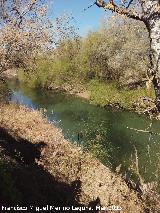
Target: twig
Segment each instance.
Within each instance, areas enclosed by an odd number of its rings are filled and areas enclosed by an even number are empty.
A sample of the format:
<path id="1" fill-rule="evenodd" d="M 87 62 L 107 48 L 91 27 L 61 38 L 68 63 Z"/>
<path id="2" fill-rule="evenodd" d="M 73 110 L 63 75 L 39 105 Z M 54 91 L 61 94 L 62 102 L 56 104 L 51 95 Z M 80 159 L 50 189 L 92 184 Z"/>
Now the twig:
<path id="1" fill-rule="evenodd" d="M 135 152 L 135 162 L 136 168 L 136 172 L 140 180 L 140 183 L 142 186 L 143 182 L 144 182 L 142 177 L 139 171 L 139 165 L 138 156 L 138 152 L 135 145 L 133 145 Z"/>
<path id="2" fill-rule="evenodd" d="M 95 2 L 89 6 L 88 7 L 83 9 L 82 12 L 85 12 L 86 11 L 96 4 L 96 2 Z"/>
<path id="3" fill-rule="evenodd" d="M 127 127 L 127 129 L 133 130 L 137 132 L 148 133 L 152 135 L 159 135 L 160 137 L 160 133 L 152 132 L 153 131 L 139 129 Z"/>

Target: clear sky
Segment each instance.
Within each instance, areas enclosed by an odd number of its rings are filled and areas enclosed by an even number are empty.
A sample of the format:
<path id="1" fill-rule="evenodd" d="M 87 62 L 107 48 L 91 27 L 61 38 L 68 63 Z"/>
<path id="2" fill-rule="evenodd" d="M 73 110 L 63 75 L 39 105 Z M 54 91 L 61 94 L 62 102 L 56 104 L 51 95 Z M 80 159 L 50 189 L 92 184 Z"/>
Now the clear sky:
<path id="1" fill-rule="evenodd" d="M 52 4 L 49 9 L 54 15 L 56 17 L 63 14 L 65 12 L 71 13 L 75 19 L 75 23 L 77 28 L 79 28 L 79 32 L 81 36 L 84 36 L 87 32 L 89 30 L 93 29 L 93 30 L 97 28 L 99 24 L 101 19 L 106 15 L 109 14 L 103 10 L 99 8 L 95 5 L 85 11 L 83 10 L 95 2 L 93 1 L 95 0 L 54 0 Z"/>

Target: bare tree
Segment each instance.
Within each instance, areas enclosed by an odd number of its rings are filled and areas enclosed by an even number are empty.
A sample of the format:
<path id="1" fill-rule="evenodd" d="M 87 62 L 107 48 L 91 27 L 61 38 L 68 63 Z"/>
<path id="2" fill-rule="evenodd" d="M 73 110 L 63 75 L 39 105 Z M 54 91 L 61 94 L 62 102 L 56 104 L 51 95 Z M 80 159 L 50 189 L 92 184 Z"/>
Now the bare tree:
<path id="1" fill-rule="evenodd" d="M 121 15 L 125 15 L 127 17 L 140 21 L 144 22 L 146 26 L 149 33 L 150 43 L 150 73 L 153 77 L 152 78 L 152 82 L 155 90 L 156 100 L 156 105 L 158 109 L 159 113 L 160 111 L 160 0 L 131 0 L 122 2 L 122 1 L 118 3 L 118 1 L 110 0 L 106 2 L 102 0 L 96 0 L 95 4 L 99 7 L 104 9 L 106 10 L 110 10 Z"/>

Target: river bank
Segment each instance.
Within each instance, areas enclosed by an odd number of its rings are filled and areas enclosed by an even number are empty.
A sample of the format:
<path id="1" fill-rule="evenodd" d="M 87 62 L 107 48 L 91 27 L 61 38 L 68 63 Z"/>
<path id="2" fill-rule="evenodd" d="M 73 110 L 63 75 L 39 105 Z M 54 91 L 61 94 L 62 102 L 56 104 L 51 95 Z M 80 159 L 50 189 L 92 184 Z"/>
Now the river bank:
<path id="1" fill-rule="evenodd" d="M 136 193 L 128 188 L 128 187 L 120 175 L 116 175 L 89 154 L 85 152 L 80 148 L 78 148 L 65 140 L 60 130 L 55 127 L 46 120 L 38 111 L 30 110 L 20 106 L 12 105 L 1 105 L 0 110 L 1 118 L 0 116 L 1 142 L 5 137 L 6 139 L 5 143 L 1 143 L 4 149 L 8 148 L 6 156 L 11 156 L 12 153 L 13 162 L 16 161 L 27 166 L 29 165 L 35 167 L 40 168 L 50 174 L 55 181 L 66 184 L 72 188 L 72 200 L 74 196 L 74 202 L 87 206 L 90 204 L 101 203 L 102 206 L 117 205 L 121 206 L 124 209 L 120 212 L 130 213 L 144 212 L 144 208 L 146 204 L 142 203 L 142 201 L 138 199 Z M 64 197 L 64 193 L 68 192 L 59 191 L 58 197 Z M 21 194 L 23 202 L 25 197 L 25 196 Z M 19 190 L 21 189 L 12 187 L 12 189 Z M 13 178 L 13 183 L 15 183 L 15 178 Z"/>
<path id="2" fill-rule="evenodd" d="M 95 80 L 94 80 L 86 84 L 83 84 L 79 87 L 74 85 L 72 86 L 69 85 L 55 88 L 49 88 L 51 89 L 65 92 L 66 93 L 82 98 L 86 100 L 90 103 L 104 108 L 109 107 L 117 109 L 133 111 L 139 114 L 155 115 L 156 117 L 158 114 L 154 100 L 155 98 L 154 91 L 152 87 L 148 89 L 144 86 L 140 86 L 136 88 L 132 89 L 127 88 L 129 87 L 124 87 L 120 88 L 113 82 L 106 82 Z"/>
<path id="3" fill-rule="evenodd" d="M 17 71 L 17 77 L 20 83 L 25 84 L 31 88 L 38 88 L 71 94 L 82 98 L 97 106 L 104 107 L 109 107 L 126 110 L 133 111 L 139 114 L 157 115 L 158 114 L 155 103 L 154 104 L 155 96 L 154 90 L 151 85 L 150 87 L 146 87 L 145 83 L 140 81 L 140 83 L 135 82 L 123 84 L 121 84 L 115 81 L 106 81 L 98 79 L 94 79 L 85 81 L 78 78 L 72 78 L 69 80 L 64 80 L 56 76 L 53 80 L 49 80 L 49 75 L 45 69 L 45 76 L 43 77 L 42 73 L 43 69 L 41 66 L 36 73 L 32 74 L 32 73 L 27 74 L 22 70 Z"/>
<path id="4" fill-rule="evenodd" d="M 133 82 L 130 86 L 126 86 L 120 85 L 115 82 L 111 81 L 106 82 L 98 80 L 92 80 L 88 82 L 76 80 L 73 80 L 69 82 L 56 83 L 57 79 L 55 79 L 48 84 L 45 85 L 45 80 L 44 81 L 44 85 L 42 84 L 37 83 L 38 79 L 35 82 L 35 78 L 31 79 L 32 76 L 26 76 L 23 70 L 8 69 L 3 74 L 4 78 L 9 80 L 16 79 L 23 84 L 27 84 L 28 87 L 33 88 L 37 88 L 42 89 L 59 92 L 63 92 L 69 94 L 74 95 L 83 99 L 84 99 L 90 103 L 104 108 L 109 107 L 117 109 L 133 111 L 139 114 L 153 115 L 159 119 L 157 109 L 154 101 L 155 97 L 154 89 L 151 87 L 147 88 L 144 84 L 142 85 L 137 85 Z"/>

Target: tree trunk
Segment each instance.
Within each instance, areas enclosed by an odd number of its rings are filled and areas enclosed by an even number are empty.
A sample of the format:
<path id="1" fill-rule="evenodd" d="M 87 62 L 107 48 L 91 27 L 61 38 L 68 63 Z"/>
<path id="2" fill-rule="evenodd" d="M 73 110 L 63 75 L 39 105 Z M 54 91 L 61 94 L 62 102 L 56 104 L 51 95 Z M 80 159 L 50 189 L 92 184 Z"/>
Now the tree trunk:
<path id="1" fill-rule="evenodd" d="M 146 25 L 149 32 L 150 42 L 150 57 L 151 69 L 151 73 L 153 77 L 153 80 L 152 80 L 155 92 L 156 98 L 156 105 L 159 112 L 160 112 L 160 5 L 159 0 L 147 0 L 143 1 L 141 0 L 141 4 L 143 13 L 144 13 L 143 20 Z"/>
<path id="2" fill-rule="evenodd" d="M 153 84 L 155 92 L 156 98 L 156 105 L 159 112 L 160 112 L 160 15 L 158 12 L 157 14 L 155 13 L 152 17 L 152 18 L 148 20 L 148 27 L 150 38 L 150 57 L 151 67 L 153 78 Z"/>

